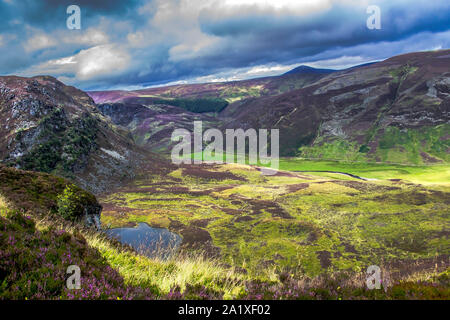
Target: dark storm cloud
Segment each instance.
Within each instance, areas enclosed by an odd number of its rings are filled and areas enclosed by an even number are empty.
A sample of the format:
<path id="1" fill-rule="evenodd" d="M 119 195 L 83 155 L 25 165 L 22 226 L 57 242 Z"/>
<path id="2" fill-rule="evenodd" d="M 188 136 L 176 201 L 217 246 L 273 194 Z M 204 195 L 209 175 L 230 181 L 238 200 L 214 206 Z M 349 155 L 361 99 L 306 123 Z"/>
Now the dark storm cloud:
<path id="1" fill-rule="evenodd" d="M 192 78 L 219 73 L 224 74 L 263 65 L 285 65 L 305 62 L 332 61 L 334 68 L 351 61 L 360 62 L 379 59 L 406 52 L 450 47 L 450 4 L 448 0 L 426 1 L 376 1 L 381 9 L 382 30 L 369 30 L 366 26 L 368 2 L 349 0 L 323 0 L 301 1 L 277 0 L 265 5 L 253 0 L 238 1 L 232 0 L 143 0 L 126 1 L 59 0 L 0 0 L 0 73 L 29 75 L 47 73 L 58 77 L 63 81 L 87 89 L 153 84 Z M 66 25 L 66 7 L 72 4 L 80 5 L 82 14 L 82 30 L 67 30 Z"/>
<path id="2" fill-rule="evenodd" d="M 107 19 L 112 23 L 119 21 L 126 21 L 129 25 L 128 29 L 122 30 L 109 29 L 112 33 L 108 35 L 108 30 L 103 30 L 112 41 L 120 41 L 128 32 L 144 22 L 146 18 L 135 14 L 135 9 L 144 2 L 140 0 L 125 1 L 115 0 L 104 1 L 80 0 L 0 0 L 0 36 L 0 65 L 0 74 L 6 74 L 16 72 L 22 69 L 43 61 L 74 54 L 92 45 L 88 41 L 75 43 L 70 43 L 67 39 L 73 37 L 81 36 L 89 27 L 96 27 L 102 19 Z M 82 30 L 73 30 L 69 32 L 66 27 L 66 22 L 68 15 L 66 11 L 68 6 L 74 4 L 81 6 Z M 26 41 L 35 38 L 35 42 L 39 42 L 39 35 L 46 34 L 51 38 L 54 32 L 59 32 L 58 38 L 53 39 L 51 43 L 36 50 L 31 50 Z M 9 40 L 6 46 L 1 44 Z"/>
<path id="3" fill-rule="evenodd" d="M 121 11 L 125 9 L 134 7 L 140 2 L 137 0 L 129 0 L 125 1 L 121 0 L 110 0 L 106 1 L 102 0 L 75 0 L 77 1 L 71 0 L 42 0 L 42 4 L 49 8 L 53 8 L 63 6 L 61 7 L 66 7 L 73 4 L 88 8 L 92 8 L 104 12 Z"/>
<path id="4" fill-rule="evenodd" d="M 286 62 L 306 56 L 311 56 L 333 48 L 344 48 L 362 44 L 386 41 L 398 41 L 422 32 L 429 32 L 434 33 L 450 30 L 450 2 L 417 1 L 415 6 L 409 1 L 409 6 L 404 3 L 394 2 L 382 7 L 382 30 L 369 30 L 366 26 L 366 21 L 369 16 L 366 12 L 366 7 L 356 7 L 336 6 L 331 10 L 327 10 L 323 13 L 313 14 L 307 17 L 288 16 L 282 17 L 263 12 L 259 15 L 255 15 L 251 12 L 243 13 L 241 8 L 239 14 L 230 11 L 228 16 L 212 10 L 205 10 L 200 14 L 201 28 L 205 33 L 228 39 L 208 57 L 211 62 L 218 61 L 235 66 L 251 63 L 258 64 L 272 62 L 276 56 L 280 61 Z"/>
<path id="5" fill-rule="evenodd" d="M 133 0 L 129 1 L 113 0 L 104 1 L 96 0 L 30 0 L 11 0 L 11 3 L 6 2 L 0 3 L 0 16 L 3 21 L 16 19 L 23 23 L 47 29 L 62 27 L 65 25 L 66 10 L 69 5 L 77 5 L 82 8 L 82 16 L 90 21 L 90 20 L 102 15 L 128 16 L 142 1 L 140 0 Z"/>

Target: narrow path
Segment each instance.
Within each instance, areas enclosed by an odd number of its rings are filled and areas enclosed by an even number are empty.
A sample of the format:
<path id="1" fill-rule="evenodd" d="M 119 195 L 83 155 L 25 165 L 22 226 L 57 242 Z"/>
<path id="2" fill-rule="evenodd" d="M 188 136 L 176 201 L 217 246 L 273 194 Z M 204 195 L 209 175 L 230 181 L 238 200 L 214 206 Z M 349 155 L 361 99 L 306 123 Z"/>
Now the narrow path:
<path id="1" fill-rule="evenodd" d="M 354 178 L 359 179 L 365 181 L 376 180 L 378 179 L 371 179 L 362 177 L 352 174 L 343 172 L 335 171 L 330 171 L 324 170 L 322 171 L 293 171 L 291 172 L 313 173 L 332 173 L 345 175 Z"/>

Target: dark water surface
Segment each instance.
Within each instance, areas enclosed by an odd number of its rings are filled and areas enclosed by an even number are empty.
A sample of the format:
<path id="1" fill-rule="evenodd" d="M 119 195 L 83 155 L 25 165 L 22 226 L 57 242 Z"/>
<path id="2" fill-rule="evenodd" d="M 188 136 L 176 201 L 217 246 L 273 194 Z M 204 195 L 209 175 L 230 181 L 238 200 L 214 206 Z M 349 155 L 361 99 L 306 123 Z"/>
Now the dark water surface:
<path id="1" fill-rule="evenodd" d="M 117 239 L 121 242 L 129 245 L 135 249 L 139 253 L 152 258 L 161 258 L 165 259 L 177 251 L 183 239 L 179 235 L 164 228 L 155 228 L 151 227 L 145 223 L 139 223 L 137 227 L 131 228 L 117 228 L 105 230 L 106 234 Z"/>

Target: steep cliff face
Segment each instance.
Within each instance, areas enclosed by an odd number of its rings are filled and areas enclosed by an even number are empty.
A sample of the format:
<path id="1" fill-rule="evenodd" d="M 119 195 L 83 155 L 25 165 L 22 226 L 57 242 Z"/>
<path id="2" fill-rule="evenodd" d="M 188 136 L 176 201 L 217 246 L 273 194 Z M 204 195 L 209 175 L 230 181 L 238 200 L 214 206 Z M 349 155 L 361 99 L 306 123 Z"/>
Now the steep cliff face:
<path id="1" fill-rule="evenodd" d="M 135 167 L 145 158 L 145 154 L 136 148 L 128 133 L 120 130 L 107 120 L 97 109 L 92 99 L 85 93 L 73 87 L 67 86 L 52 77 L 40 77 L 26 78 L 9 76 L 0 78 L 0 140 L 0 158 L 4 164 L 24 169 L 52 173 L 72 179 L 82 186 L 96 192 L 101 192 L 112 185 L 120 183 L 121 179 L 133 176 Z"/>
<path id="2" fill-rule="evenodd" d="M 38 215 L 45 215 L 52 214 L 62 216 L 65 220 L 81 222 L 90 227 L 100 229 L 100 218 L 102 207 L 98 202 L 95 196 L 62 178 L 43 173 L 21 170 L 0 165 L 0 196 L 8 205 L 10 209 L 23 210 Z"/>

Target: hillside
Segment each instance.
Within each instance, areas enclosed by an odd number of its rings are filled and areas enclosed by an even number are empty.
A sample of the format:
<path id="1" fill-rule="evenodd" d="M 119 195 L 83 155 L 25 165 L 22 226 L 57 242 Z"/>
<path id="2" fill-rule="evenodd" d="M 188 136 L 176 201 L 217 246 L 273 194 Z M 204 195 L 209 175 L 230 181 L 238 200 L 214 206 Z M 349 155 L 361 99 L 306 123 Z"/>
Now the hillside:
<path id="1" fill-rule="evenodd" d="M 159 181 L 152 179 L 128 187 L 110 198 L 115 205 L 109 207 L 109 219 L 116 210 L 125 211 L 118 206 L 134 206 L 136 198 L 150 206 L 149 194 L 169 209 L 173 225 L 193 244 L 210 232 L 227 254 L 235 254 L 228 241 L 244 241 L 243 245 L 234 246 L 245 254 L 231 266 L 220 259 L 204 258 L 201 252 L 175 254 L 167 260 L 140 256 L 130 249 L 94 230 L 90 230 L 77 223 L 69 223 L 57 215 L 47 217 L 41 213 L 54 207 L 52 201 L 64 187 L 71 185 L 62 179 L 48 175 L 0 167 L 0 299 L 115 299 L 304 299 L 331 300 L 354 299 L 448 299 L 448 255 L 441 245 L 445 239 L 439 221 L 444 215 L 423 220 L 423 215 L 406 211 L 409 223 L 405 228 L 396 228 L 395 217 L 386 212 L 390 220 L 366 211 L 362 220 L 367 237 L 362 244 L 352 233 L 351 228 L 341 228 L 331 220 L 318 226 L 314 217 L 320 218 L 321 210 L 314 210 L 307 213 L 313 220 L 307 222 L 288 206 L 287 211 L 267 197 L 271 183 L 278 183 L 284 193 L 285 200 L 292 201 L 298 196 L 321 197 L 333 183 L 340 196 L 370 197 L 375 206 L 386 200 L 379 198 L 379 192 L 388 192 L 389 198 L 383 209 L 390 211 L 390 205 L 399 208 L 397 201 L 402 195 L 415 194 L 408 205 L 423 210 L 434 210 L 421 205 L 430 200 L 441 205 L 448 205 L 444 192 L 393 183 L 367 184 L 361 182 L 323 179 L 311 176 L 283 173 L 263 185 L 257 170 L 248 168 L 204 166 L 200 168 L 182 168 L 181 175 L 184 187 L 180 187 L 175 172 L 164 178 L 164 190 L 151 194 L 148 189 L 157 190 Z M 383 290 L 368 290 L 359 271 L 365 260 L 377 256 L 380 260 L 380 249 L 400 255 L 393 260 L 383 262 Z M 283 262 L 275 269 L 272 264 L 276 260 L 295 261 L 289 257 L 291 239 L 297 239 L 304 248 L 302 264 L 295 268 L 285 268 Z M 82 269 L 80 290 L 69 290 L 66 285 L 67 266 L 76 264 Z M 183 228 L 187 216 L 181 209 L 192 205 L 188 202 L 201 203 L 194 218 Z M 258 250 L 258 234 L 262 231 L 267 234 L 268 251 Z M 345 209 L 340 198 L 327 195 L 329 200 L 322 205 Z M 258 194 L 265 194 L 264 200 L 245 190 L 245 185 L 260 183 Z M 377 238 L 384 230 L 388 235 L 381 248 L 377 247 Z M 167 195 L 172 193 L 184 199 L 168 205 Z M 234 209 L 244 201 L 251 203 L 250 207 L 242 211 Z M 273 254 L 273 260 L 253 265 L 257 260 Z M 203 191 L 197 190 L 196 179 L 200 179 L 206 187 Z M 204 220 L 208 208 L 214 210 L 214 216 Z M 280 231 L 288 237 L 277 243 L 277 235 Z M 239 237 L 232 239 L 222 237 L 230 231 Z M 228 191 L 233 188 L 243 188 L 238 196 Z M 323 267 L 336 272 L 317 275 Z M 127 210 L 122 219 L 129 219 L 131 211 Z M 138 199 L 134 195 L 137 187 L 140 191 Z M 408 257 L 418 254 L 413 263 Z M 340 219 L 354 219 L 343 214 Z M 155 216 L 140 216 L 146 220 Z M 256 258 L 245 261 L 245 256 Z M 353 265 L 354 271 L 345 270 Z M 217 202 L 215 193 L 222 199 Z M 434 255 L 436 248 L 441 255 Z M 247 267 L 250 273 L 238 265 Z M 254 265 L 259 275 L 254 274 Z M 251 232 L 245 231 L 250 226 Z"/>
<path id="2" fill-rule="evenodd" d="M 230 105 L 222 114 L 230 119 L 225 126 L 251 128 L 280 128 L 280 145 L 284 155 L 298 155 L 308 158 L 359 160 L 405 163 L 427 163 L 449 161 L 450 115 L 450 93 L 449 80 L 450 60 L 449 49 L 440 51 L 406 54 L 364 67 L 333 73 L 306 87 L 276 96 L 257 99 L 250 99 L 236 106 Z"/>
<path id="3" fill-rule="evenodd" d="M 407 54 L 378 63 L 331 73 L 297 74 L 232 83 L 154 88 L 144 92 L 98 92 L 92 95 L 104 102 L 97 104 L 85 93 L 49 77 L 0 77 L 1 154 L 0 182 L 0 299 L 360 299 L 448 299 L 448 277 L 449 255 L 448 237 L 449 187 L 448 183 L 449 121 L 448 51 Z M 280 159 L 281 170 L 275 176 L 261 176 L 261 167 L 230 164 L 218 165 L 176 166 L 151 152 L 168 153 L 172 130 L 179 128 L 192 129 L 193 120 L 202 120 L 205 128 L 281 128 L 281 152 L 320 160 Z M 106 229 L 135 226 L 140 223 L 175 233 L 181 237 L 180 247 L 171 251 L 168 258 L 142 256 L 130 247 L 106 236 Z M 83 268 L 82 290 L 74 292 L 64 286 L 66 268 L 74 263 Z M 363 271 L 374 263 L 383 269 L 383 290 L 368 290 Z M 264 90 L 253 91 L 255 83 L 264 84 Z M 330 158 L 346 159 L 342 162 L 324 160 Z M 80 186 L 93 191 L 99 198 L 84 190 Z"/>
<path id="4" fill-rule="evenodd" d="M 241 100 L 246 98 L 275 95 L 305 86 L 318 80 L 325 75 L 321 72 L 309 72 L 299 73 L 293 72 L 293 74 L 288 74 L 281 76 L 268 77 L 237 81 L 179 85 L 164 86 L 132 91 L 122 91 L 118 90 L 108 91 L 89 91 L 88 94 L 97 103 L 132 102 L 151 102 L 157 99 L 165 98 L 170 99 L 182 98 L 191 99 L 197 98 L 222 99 L 230 103 Z"/>
<path id="5" fill-rule="evenodd" d="M 113 123 L 129 131 L 134 143 L 150 151 L 164 153 L 168 153 L 170 144 L 172 146 L 171 136 L 173 131 L 182 128 L 192 130 L 194 121 L 202 121 L 205 127 L 216 127 L 220 125 L 220 120 L 210 114 L 198 113 L 190 112 L 182 108 L 166 104 L 161 104 L 135 103 L 125 102 L 123 103 L 107 103 L 99 104 L 97 107 L 103 115 L 109 117 Z"/>
<path id="6" fill-rule="evenodd" d="M 57 174 L 72 179 L 82 186 L 99 193 L 112 184 L 119 184 L 120 180 L 134 176 L 134 168 L 147 157 L 146 153 L 136 147 L 126 131 L 115 126 L 100 114 L 91 98 L 83 92 L 73 87 L 67 86 L 52 77 L 42 76 L 27 78 L 9 76 L 0 78 L 0 140 L 0 160 L 5 164 L 19 168 Z"/>
<path id="7" fill-rule="evenodd" d="M 226 83 L 183 85 L 134 91 L 88 92 L 96 102 L 101 103 L 99 108 L 106 116 L 112 116 L 113 122 L 132 132 L 137 142 L 149 150 L 167 150 L 170 145 L 170 134 L 176 126 L 192 130 L 193 119 L 205 121 L 205 127 L 234 128 L 280 128 L 280 151 L 283 156 L 300 156 L 305 158 L 418 164 L 448 162 L 450 149 L 450 101 L 449 72 L 450 68 L 449 49 L 440 51 L 413 53 L 394 57 L 381 62 L 367 64 L 337 72 L 322 72 L 318 69 L 301 68 L 300 72 L 274 77 Z M 193 113 L 179 107 L 181 99 L 223 99 L 229 103 L 220 113 Z M 150 116 L 133 118 L 132 114 L 137 107 Z M 109 112 L 112 108 L 118 110 L 113 115 Z M 120 117 L 131 121 L 116 121 Z"/>
<path id="8" fill-rule="evenodd" d="M 239 81 L 169 86 L 132 91 L 92 91 L 88 93 L 98 105 L 99 110 L 106 116 L 110 117 L 114 123 L 131 132 L 135 143 L 149 150 L 158 152 L 167 153 L 173 143 L 170 141 L 171 133 L 179 127 L 193 131 L 193 120 L 202 120 L 204 129 L 221 127 L 224 121 L 220 115 L 231 104 L 240 102 L 250 98 L 256 98 L 276 95 L 306 86 L 322 78 L 326 74 L 311 72 L 299 74 L 291 74 L 278 77 L 270 77 Z"/>
<path id="9" fill-rule="evenodd" d="M 70 221 L 79 222 L 96 228 L 100 228 L 100 216 L 102 208 L 95 196 L 62 178 L 43 173 L 29 171 L 25 171 L 7 167 L 0 165 L 0 197 L 3 203 L 7 204 L 10 209 L 15 210 L 21 210 L 25 212 L 33 212 L 34 215 L 48 217 L 48 215 L 55 216 L 61 216 Z"/>
<path id="10" fill-rule="evenodd" d="M 336 70 L 330 69 L 313 68 L 308 66 L 302 65 L 300 66 L 295 68 L 285 73 L 284 75 L 293 74 L 327 74 L 331 73 L 336 72 Z"/>

